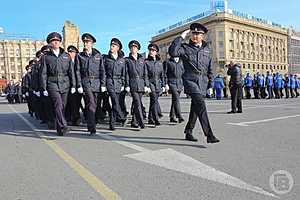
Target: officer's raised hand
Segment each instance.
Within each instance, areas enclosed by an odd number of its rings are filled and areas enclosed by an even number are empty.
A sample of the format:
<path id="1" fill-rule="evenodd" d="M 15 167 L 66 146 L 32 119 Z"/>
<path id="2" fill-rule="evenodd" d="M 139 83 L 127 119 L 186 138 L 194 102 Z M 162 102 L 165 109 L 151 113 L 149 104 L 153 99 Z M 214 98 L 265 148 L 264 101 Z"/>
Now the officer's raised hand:
<path id="1" fill-rule="evenodd" d="M 181 34 L 181 36 L 184 40 L 189 33 L 190 33 L 190 29 L 189 29 L 185 31 Z"/>

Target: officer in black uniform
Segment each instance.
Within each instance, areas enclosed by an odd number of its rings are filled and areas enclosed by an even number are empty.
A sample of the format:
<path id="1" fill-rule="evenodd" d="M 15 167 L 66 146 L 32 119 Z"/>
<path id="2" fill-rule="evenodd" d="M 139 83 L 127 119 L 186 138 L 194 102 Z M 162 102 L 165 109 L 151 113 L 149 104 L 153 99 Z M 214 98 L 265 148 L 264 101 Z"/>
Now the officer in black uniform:
<path id="1" fill-rule="evenodd" d="M 148 77 L 150 89 L 151 91 L 149 95 L 150 95 L 150 103 L 148 117 L 148 123 L 153 125 L 158 126 L 160 125 L 158 112 L 159 114 L 159 102 L 158 100 L 161 92 L 165 92 L 165 78 L 163 66 L 162 62 L 160 60 L 160 56 L 158 55 L 159 49 L 159 48 L 156 44 L 152 43 L 148 45 L 148 47 L 149 53 L 147 58 L 145 61 L 145 65 Z"/>
<path id="2" fill-rule="evenodd" d="M 207 43 L 203 40 L 204 36 L 208 31 L 206 27 L 198 23 L 192 23 L 190 26 L 190 30 L 185 31 L 178 37 L 174 40 L 169 48 L 169 52 L 170 56 L 175 57 L 179 57 L 182 59 L 184 68 L 183 80 L 184 88 L 185 93 L 191 96 L 192 99 L 189 117 L 189 120 L 186 126 L 184 131 L 186 135 L 185 139 L 191 141 L 197 141 L 192 134 L 197 118 L 198 117 L 202 127 L 204 133 L 207 138 L 207 143 L 216 143 L 220 141 L 214 136 L 209 121 L 205 103 L 204 98 L 206 95 L 208 83 L 213 77 L 212 71 L 210 50 Z M 183 42 L 189 32 L 192 32 L 191 38 L 188 44 Z"/>
<path id="3" fill-rule="evenodd" d="M 82 84 L 83 89 L 84 93 L 84 98 L 86 111 L 87 123 L 87 128 L 91 135 L 96 135 L 96 123 L 95 114 L 97 109 L 98 103 L 98 98 L 100 98 L 100 93 L 106 92 L 105 79 L 105 73 L 103 56 L 101 54 L 97 49 L 93 48 L 93 44 L 96 43 L 96 38 L 88 33 L 84 33 L 81 38 L 84 44 L 84 50 L 78 54 L 78 61 L 76 69 L 78 69 L 80 73 L 78 77 L 78 82 Z"/>
<path id="4" fill-rule="evenodd" d="M 27 71 L 25 75 L 22 80 L 23 90 L 27 103 L 28 108 L 28 112 L 32 118 L 34 113 L 33 106 L 33 100 L 32 102 L 33 91 L 31 89 L 31 66 L 29 65 L 26 66 L 26 71 Z"/>
<path id="5" fill-rule="evenodd" d="M 142 96 L 144 92 L 150 92 L 147 70 L 145 66 L 145 60 L 142 55 L 138 53 L 141 47 L 139 42 L 135 40 L 133 40 L 129 42 L 128 46 L 130 50 L 129 58 L 128 56 L 126 59 L 126 78 L 125 87 L 127 91 L 130 91 L 133 101 L 133 118 L 131 123 L 131 127 L 136 128 L 140 127 L 142 129 L 146 128 L 145 127 L 143 120 L 142 105 Z"/>
<path id="6" fill-rule="evenodd" d="M 70 90 L 71 90 L 71 93 L 75 93 L 76 89 L 75 90 L 76 83 L 73 65 L 72 61 L 69 55 L 60 47 L 61 45 L 62 38 L 60 34 L 56 32 L 51 32 L 47 37 L 47 43 L 51 45 L 51 50 L 42 56 L 41 61 L 41 77 L 42 83 L 41 87 L 43 91 L 44 97 L 49 95 L 52 100 L 55 113 L 56 125 L 58 135 L 62 136 L 69 131 L 65 118 L 64 114 L 67 101 L 67 97 Z"/>
<path id="7" fill-rule="evenodd" d="M 110 130 L 115 130 L 115 121 L 120 122 L 124 125 L 125 118 L 120 105 L 120 96 L 121 92 L 125 90 L 126 63 L 125 62 L 124 54 L 122 50 L 122 44 L 120 40 L 116 38 L 112 38 L 110 44 L 110 50 L 108 55 L 104 55 L 104 64 L 106 76 L 106 87 L 111 100 L 110 122 L 109 126 Z"/>
<path id="8" fill-rule="evenodd" d="M 182 76 L 184 72 L 184 68 L 182 62 L 179 57 L 172 57 L 163 64 L 165 64 L 166 78 L 167 86 L 166 84 L 166 89 L 170 91 L 172 95 L 172 102 L 170 111 L 170 115 L 169 115 L 171 124 L 172 123 L 178 123 L 176 122 L 182 123 L 184 120 L 181 114 L 180 103 L 180 96 L 181 92 L 183 89 L 183 83 Z M 174 118 L 177 117 L 178 121 Z"/>
<path id="9" fill-rule="evenodd" d="M 74 126 L 79 126 L 80 124 L 81 119 L 80 118 L 80 108 L 82 108 L 81 100 L 83 95 L 83 89 L 81 86 L 80 80 L 78 80 L 78 76 L 76 74 L 76 84 L 77 90 L 74 94 L 70 94 L 68 98 L 68 101 L 66 109 L 66 118 L 68 122 L 69 123 Z M 67 48 L 67 51 L 71 58 L 74 65 L 74 72 L 79 73 L 78 69 L 75 67 L 78 67 L 77 62 L 78 62 L 77 55 L 79 53 L 78 49 L 74 46 L 73 45 L 69 45 Z"/>
<path id="10" fill-rule="evenodd" d="M 239 64 L 235 64 L 232 62 L 229 63 L 228 68 L 227 74 L 232 77 L 230 79 L 229 85 L 231 96 L 231 111 L 227 113 L 229 114 L 233 114 L 239 112 L 237 113 L 242 113 L 242 95 L 243 97 L 242 88 L 242 76 L 241 67 Z"/>
<path id="11" fill-rule="evenodd" d="M 22 103 L 22 89 L 20 83 L 21 82 L 16 82 L 15 87 L 15 98 L 14 96 L 15 100 L 15 103 L 20 103 L 18 104 Z"/>
<path id="12" fill-rule="evenodd" d="M 42 87 L 41 87 L 43 83 L 41 78 L 39 78 L 39 82 L 41 105 L 42 111 L 43 113 L 49 129 L 54 130 L 56 129 L 55 118 L 54 113 L 54 109 L 51 98 L 49 96 L 45 96 L 43 91 Z M 40 56 L 37 55 L 38 58 L 39 56 L 39 62 L 41 66 L 41 64 L 42 56 L 43 56 L 47 53 L 51 52 L 51 46 L 49 45 L 45 45 L 41 48 L 40 52 L 41 52 Z M 41 72 L 41 67 L 40 68 L 40 74 Z"/>

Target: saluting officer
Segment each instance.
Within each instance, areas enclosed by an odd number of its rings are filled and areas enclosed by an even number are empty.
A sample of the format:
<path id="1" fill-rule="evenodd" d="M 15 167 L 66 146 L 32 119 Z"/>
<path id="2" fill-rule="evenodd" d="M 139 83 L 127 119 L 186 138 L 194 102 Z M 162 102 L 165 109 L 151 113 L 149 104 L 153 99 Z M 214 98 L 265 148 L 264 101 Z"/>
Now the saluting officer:
<path id="1" fill-rule="evenodd" d="M 201 125 L 204 133 L 207 138 L 207 143 L 215 143 L 220 142 L 214 135 L 209 122 L 208 116 L 204 99 L 206 92 L 209 80 L 212 80 L 213 75 L 212 71 L 210 50 L 207 43 L 203 40 L 204 36 L 208 31 L 206 27 L 198 23 L 192 23 L 190 26 L 190 30 L 185 31 L 178 37 L 174 40 L 169 48 L 169 52 L 170 56 L 177 57 L 181 57 L 185 71 L 183 75 L 183 80 L 185 93 L 191 96 L 192 99 L 189 117 L 189 120 L 184 131 L 186 135 L 186 140 L 193 141 L 197 141 L 192 134 L 198 116 Z M 189 43 L 183 43 L 183 41 L 191 30 L 192 34 Z"/>
<path id="2" fill-rule="evenodd" d="M 148 123 L 153 125 L 158 126 L 160 125 L 158 112 L 159 114 L 159 104 L 158 99 L 160 95 L 161 92 L 165 92 L 165 78 L 163 66 L 162 62 L 160 60 L 160 56 L 158 55 L 159 49 L 157 45 L 152 43 L 148 45 L 148 47 L 149 53 L 147 58 L 145 61 L 145 65 L 148 77 L 150 89 L 151 91 L 149 95 L 150 95 L 150 103 L 148 117 Z"/>
<path id="3" fill-rule="evenodd" d="M 44 97 L 49 95 L 52 100 L 55 113 L 56 125 L 58 135 L 62 136 L 69 131 L 67 125 L 64 114 L 65 108 L 67 101 L 68 94 L 71 88 L 71 93 L 74 93 L 76 84 L 75 79 L 75 75 L 73 69 L 73 64 L 71 59 L 69 55 L 60 47 L 61 45 L 62 38 L 60 34 L 56 32 L 51 32 L 47 37 L 47 43 L 51 45 L 51 51 L 47 52 L 42 56 L 41 61 L 41 87 L 43 91 Z"/>
<path id="4" fill-rule="evenodd" d="M 140 54 L 137 52 L 139 51 L 141 47 L 139 42 L 135 40 L 133 40 L 129 42 L 128 46 L 130 50 L 129 58 L 128 56 L 126 59 L 126 79 L 125 86 L 126 90 L 131 92 L 131 94 L 133 102 L 133 118 L 131 123 L 131 127 L 136 128 L 140 127 L 142 129 L 146 128 L 145 127 L 143 120 L 142 105 L 142 96 L 144 92 L 150 92 L 148 77 L 147 72 L 145 65 L 145 61 L 144 57 Z"/>
<path id="5" fill-rule="evenodd" d="M 100 92 L 106 92 L 105 79 L 105 72 L 103 62 L 103 57 L 99 51 L 92 46 L 96 43 L 96 38 L 88 33 L 84 33 L 81 38 L 84 44 L 84 50 L 78 54 L 78 61 L 76 69 L 78 69 L 80 73 L 80 76 L 78 76 L 78 81 L 81 81 L 84 93 L 84 98 L 86 111 L 87 123 L 87 128 L 91 135 L 96 134 L 96 124 L 95 115 L 97 107 L 98 99 L 100 96 Z"/>
<path id="6" fill-rule="evenodd" d="M 167 84 L 166 86 L 166 90 L 170 90 L 172 97 L 172 102 L 169 116 L 170 118 L 170 122 L 177 123 L 177 122 L 182 123 L 184 120 L 181 114 L 180 101 L 180 96 L 181 92 L 183 89 L 183 82 L 182 77 L 184 70 L 184 68 L 182 62 L 179 57 L 172 57 L 164 63 L 165 67 L 166 79 Z M 178 121 L 174 118 L 178 118 Z"/>
<path id="7" fill-rule="evenodd" d="M 108 55 L 104 55 L 104 64 L 106 76 L 106 86 L 108 93 L 110 97 L 112 106 L 110 114 L 110 122 L 109 126 L 110 130 L 115 130 L 115 121 L 120 122 L 124 125 L 125 118 L 120 105 L 120 96 L 121 92 L 125 90 L 126 63 L 125 62 L 124 54 L 122 50 L 122 44 L 120 40 L 116 38 L 112 38 L 110 44 L 110 50 Z"/>

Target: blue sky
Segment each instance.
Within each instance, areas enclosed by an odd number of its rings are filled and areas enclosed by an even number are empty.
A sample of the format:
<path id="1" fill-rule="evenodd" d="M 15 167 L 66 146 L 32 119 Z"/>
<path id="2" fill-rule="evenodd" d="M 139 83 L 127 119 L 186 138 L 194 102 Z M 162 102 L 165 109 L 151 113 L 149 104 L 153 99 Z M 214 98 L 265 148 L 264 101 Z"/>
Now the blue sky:
<path id="1" fill-rule="evenodd" d="M 0 25 L 8 33 L 23 33 L 30 34 L 39 39 L 44 39 L 49 32 L 56 31 L 61 32 L 63 26 L 64 20 L 69 20 L 79 26 L 81 33 L 86 32 L 92 33 L 97 39 L 96 47 L 103 53 L 107 52 L 111 38 L 116 37 L 120 38 L 127 51 L 127 45 L 130 40 L 135 39 L 140 41 L 143 47 L 142 50 L 145 50 L 151 37 L 160 29 L 173 24 L 184 19 L 198 14 L 209 9 L 210 5 L 210 0 L 128 0 L 124 1 L 114 0 L 107 1 L 93 0 L 49 0 L 51 1 L 32 0 L 22 1 L 10 0 L 1 2 Z M 249 1 L 235 0 L 229 0 L 229 8 L 238 10 L 288 26 L 293 25 L 296 29 L 300 30 L 300 17 L 299 10 L 300 4 L 299 0 L 273 1 L 275 0 L 253 0 Z"/>

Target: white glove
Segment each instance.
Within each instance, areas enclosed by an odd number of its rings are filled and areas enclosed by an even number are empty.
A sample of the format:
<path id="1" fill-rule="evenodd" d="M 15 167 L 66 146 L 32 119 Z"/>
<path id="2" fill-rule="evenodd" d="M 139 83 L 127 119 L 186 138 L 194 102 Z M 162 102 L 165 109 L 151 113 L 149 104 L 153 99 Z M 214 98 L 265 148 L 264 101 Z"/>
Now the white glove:
<path id="1" fill-rule="evenodd" d="M 213 93 L 213 89 L 211 88 L 209 88 L 207 92 L 209 93 L 207 94 L 211 96 Z"/>
<path id="2" fill-rule="evenodd" d="M 170 91 L 168 90 L 170 89 L 168 84 L 167 83 L 165 87 L 166 91 Z"/>
<path id="3" fill-rule="evenodd" d="M 38 91 L 34 93 L 36 94 L 35 95 L 38 97 L 40 97 L 40 92 Z"/>
<path id="4" fill-rule="evenodd" d="M 77 91 L 76 90 L 75 88 L 71 88 L 71 94 L 73 94 Z"/>
<path id="5" fill-rule="evenodd" d="M 121 91 L 125 91 L 123 90 L 125 89 L 123 85 L 121 88 Z"/>
<path id="6" fill-rule="evenodd" d="M 26 91 L 25 96 L 28 97 L 29 95 L 28 91 L 27 93 Z"/>
<path id="7" fill-rule="evenodd" d="M 33 91 L 33 94 L 36 95 L 36 93 L 37 92 Z"/>
<path id="8" fill-rule="evenodd" d="M 47 97 L 49 96 L 47 95 L 49 95 L 47 91 L 43 91 L 43 95 Z"/>
<path id="9" fill-rule="evenodd" d="M 145 94 L 146 93 L 150 93 L 151 91 L 152 90 L 148 87 L 144 87 Z"/>
<path id="10" fill-rule="evenodd" d="M 130 87 L 126 87 L 125 89 L 129 94 L 130 90 Z"/>
<path id="11" fill-rule="evenodd" d="M 166 88 L 164 87 L 162 87 L 162 92 L 165 93 L 166 92 Z"/>
<path id="12" fill-rule="evenodd" d="M 190 29 L 185 31 L 181 34 L 181 36 L 184 40 L 188 34 L 189 32 L 190 34 Z"/>
<path id="13" fill-rule="evenodd" d="M 77 89 L 78 93 L 82 94 L 83 93 L 83 89 L 84 88 L 80 87 Z"/>
<path id="14" fill-rule="evenodd" d="M 23 93 L 22 97 L 25 98 L 25 95 Z"/>
<path id="15" fill-rule="evenodd" d="M 107 91 L 106 87 L 101 87 L 101 92 L 103 92 Z"/>

